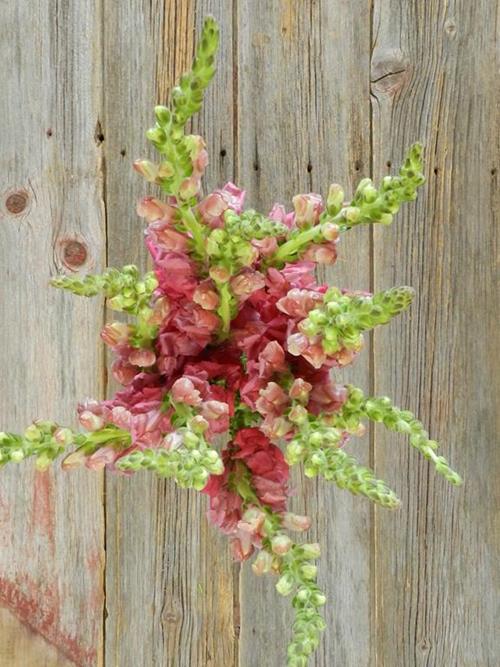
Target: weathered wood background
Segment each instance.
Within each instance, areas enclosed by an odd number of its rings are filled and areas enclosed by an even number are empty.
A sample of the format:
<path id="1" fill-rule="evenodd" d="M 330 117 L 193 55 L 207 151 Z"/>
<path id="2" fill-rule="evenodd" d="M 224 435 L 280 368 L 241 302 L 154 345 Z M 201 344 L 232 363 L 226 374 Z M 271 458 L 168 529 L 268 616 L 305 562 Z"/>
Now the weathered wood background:
<path id="1" fill-rule="evenodd" d="M 104 354 L 97 334 L 105 317 L 102 301 L 83 301 L 50 289 L 47 280 L 59 270 L 86 272 L 131 262 L 145 264 L 141 225 L 133 209 L 145 183 L 131 171 L 131 160 L 146 153 L 145 130 L 153 122 L 152 105 L 165 101 L 170 86 L 191 60 L 195 32 L 205 14 L 213 13 L 221 24 L 222 42 L 217 78 L 195 127 L 207 138 L 211 156 L 208 186 L 231 179 L 247 187 L 249 204 L 267 210 L 275 200 L 289 203 L 294 192 L 322 191 L 335 179 L 351 190 L 362 176 L 382 177 L 401 161 L 405 148 L 417 138 L 425 142 L 427 183 L 416 204 L 407 205 L 392 228 L 355 230 L 342 240 L 341 257 L 327 279 L 353 287 L 379 289 L 398 284 L 413 284 L 418 295 L 411 312 L 378 333 L 349 377 L 417 412 L 468 483 L 457 491 L 436 476 L 403 439 L 377 430 L 355 447 L 400 492 L 404 505 L 397 514 L 377 509 L 328 485 L 297 480 L 301 495 L 293 502 L 318 518 L 312 534 L 322 542 L 321 582 L 331 600 L 326 612 L 329 629 L 313 664 L 323 667 L 497 667 L 500 663 L 498 627 L 500 457 L 494 403 L 499 387 L 498 302 L 495 282 L 495 215 L 500 207 L 498 185 L 497 0 L 119 0 L 3 0 L 0 7 L 1 112 L 0 267 L 0 422 L 3 429 L 19 429 L 39 415 L 74 424 L 74 402 L 88 395 L 103 396 L 107 386 Z M 36 471 L 30 463 L 0 472 L 0 665 L 20 667 L 78 666 L 273 667 L 282 666 L 291 612 L 274 591 L 273 582 L 231 562 L 225 541 L 204 522 L 205 499 L 143 474 L 120 480 L 86 472 Z"/>

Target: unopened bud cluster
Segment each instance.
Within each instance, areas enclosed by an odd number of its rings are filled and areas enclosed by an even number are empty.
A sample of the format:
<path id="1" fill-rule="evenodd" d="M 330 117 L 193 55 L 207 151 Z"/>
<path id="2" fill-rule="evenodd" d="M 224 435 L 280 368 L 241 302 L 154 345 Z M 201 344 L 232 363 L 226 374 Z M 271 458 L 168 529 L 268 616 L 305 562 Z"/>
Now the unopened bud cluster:
<path id="1" fill-rule="evenodd" d="M 292 638 L 288 648 L 288 666 L 293 667 L 302 667 L 308 664 L 308 660 L 319 644 L 320 634 L 326 627 L 325 621 L 318 610 L 325 604 L 326 598 L 317 585 L 317 568 L 313 561 L 319 557 L 320 553 L 319 544 L 303 544 L 293 546 L 283 558 L 282 573 L 275 587 L 280 594 L 286 596 L 293 593 L 292 603 L 295 610 L 295 619 L 292 629 Z"/>
<path id="2" fill-rule="evenodd" d="M 10 462 L 18 463 L 31 456 L 36 457 L 36 467 L 40 470 L 46 469 L 51 463 L 56 458 L 73 442 L 73 435 L 70 429 L 59 427 L 56 423 L 49 421 L 37 420 L 25 430 L 24 435 L 0 432 L 0 466 Z"/>
<path id="3" fill-rule="evenodd" d="M 320 419 L 310 416 L 307 422 L 302 425 L 301 432 L 287 445 L 286 456 L 290 466 L 303 461 L 305 475 L 309 477 L 322 476 L 325 480 L 334 482 L 339 488 L 345 489 L 356 495 L 362 495 L 379 505 L 389 508 L 395 508 L 399 506 L 399 499 L 383 481 L 376 479 L 373 471 L 362 465 L 353 457 L 349 455 L 341 448 L 346 432 L 326 424 Z"/>
<path id="4" fill-rule="evenodd" d="M 210 474 L 219 475 L 223 472 L 224 467 L 218 452 L 207 444 L 202 435 L 198 435 L 188 429 L 181 429 L 175 433 L 179 434 L 178 442 L 171 438 L 171 448 L 148 449 L 135 451 L 121 458 L 118 462 L 119 469 L 126 471 L 137 471 L 141 469 L 145 469 L 153 471 L 161 477 L 174 479 L 181 488 L 193 488 L 200 491 L 206 486 Z"/>
<path id="5" fill-rule="evenodd" d="M 407 287 L 397 287 L 372 295 L 367 295 L 343 293 L 338 288 L 331 288 L 324 296 L 323 304 L 309 312 L 308 317 L 299 323 L 298 329 L 309 338 L 320 337 L 324 351 L 329 355 L 334 354 L 343 348 L 359 350 L 363 342 L 362 332 L 369 330 L 378 325 L 387 323 L 410 305 L 414 295 L 414 289 Z"/>
<path id="6" fill-rule="evenodd" d="M 152 294 L 159 284 L 153 272 L 148 273 L 141 277 L 138 268 L 132 264 L 119 269 L 111 268 L 99 275 L 88 275 L 83 278 L 64 276 L 59 276 L 50 281 L 53 286 L 67 290 L 76 295 L 90 297 L 102 294 L 108 299 L 108 304 L 111 309 L 118 311 L 122 311 L 132 314 L 136 314 L 145 307 L 149 307 Z"/>

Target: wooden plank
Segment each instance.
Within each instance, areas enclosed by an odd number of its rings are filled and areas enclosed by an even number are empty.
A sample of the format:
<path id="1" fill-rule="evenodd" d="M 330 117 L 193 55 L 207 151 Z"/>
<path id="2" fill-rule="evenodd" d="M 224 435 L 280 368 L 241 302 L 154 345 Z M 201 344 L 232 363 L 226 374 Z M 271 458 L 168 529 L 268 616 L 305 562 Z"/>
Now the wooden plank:
<path id="1" fill-rule="evenodd" d="M 408 205 L 393 228 L 378 230 L 375 239 L 375 283 L 378 290 L 396 284 L 412 284 L 418 292 L 411 312 L 375 335 L 375 389 L 416 412 L 442 444 L 442 451 L 466 478 L 466 486 L 457 491 L 438 478 L 401 439 L 376 431 L 376 471 L 400 492 L 404 505 L 401 512 L 391 515 L 377 511 L 376 527 L 377 635 L 377 664 L 384 665 L 429 665 L 492 666 L 500 664 L 500 649 L 494 627 L 500 614 L 494 582 L 498 580 L 500 466 L 493 404 L 498 393 L 498 329 L 494 282 L 496 215 L 498 208 L 498 92 L 494 47 L 498 2 L 403 2 L 375 0 L 372 85 L 375 173 L 386 174 L 388 161 L 399 165 L 404 149 L 417 138 L 425 142 L 427 184 L 417 204 Z"/>
<path id="2" fill-rule="evenodd" d="M 103 366 L 98 334 L 102 320 L 102 303 L 79 300 L 48 287 L 49 278 L 60 270 L 86 272 L 101 268 L 104 243 L 100 149 L 94 138 L 100 103 L 100 0 L 86 0 L 66 5 L 40 0 L 32 3 L 2 2 L 0 51 L 2 62 L 0 107 L 2 122 L 0 225 L 3 234 L 0 248 L 0 370 L 4 383 L 0 398 L 0 422 L 2 430 L 22 430 L 33 418 L 44 417 L 75 426 L 75 402 L 89 395 L 100 396 L 103 388 Z M 36 472 L 32 461 L 2 469 L 0 487 L 0 635 L 0 664 L 5 665 L 102 665 L 103 563 L 103 528 L 102 477 L 87 472 L 63 473 L 58 466 L 46 472 Z"/>
<path id="3" fill-rule="evenodd" d="M 159 481 L 150 475 L 140 474 L 130 479 L 107 479 L 107 580 L 106 664 L 123 667 L 140 665 L 213 666 L 234 664 L 235 642 L 233 612 L 233 572 L 226 541 L 205 523 L 206 498 L 196 493 L 176 489 L 172 482 Z M 142 223 L 134 213 L 135 201 L 145 194 L 145 183 L 130 170 L 130 161 L 148 153 L 144 132 L 154 123 L 153 104 L 166 102 L 166 94 L 182 72 L 189 67 L 193 53 L 195 29 L 200 27 L 205 13 L 213 12 L 221 24 L 222 41 L 218 75 L 209 92 L 205 110 L 195 122 L 196 131 L 206 136 L 211 157 L 208 184 L 220 183 L 232 175 L 233 158 L 232 97 L 232 50 L 231 5 L 229 1 L 195 0 L 178 3 L 151 2 L 127 3 L 106 3 L 105 26 L 105 50 L 106 111 L 103 124 L 107 164 L 107 205 L 109 240 L 109 264 L 118 266 L 132 261 L 144 267 L 146 259 L 142 241 Z"/>
<path id="4" fill-rule="evenodd" d="M 370 15 L 367 2 L 316 1 L 305 3 L 298 0 L 271 2 L 239 2 L 237 46 L 239 52 L 238 157 L 238 180 L 248 191 L 247 204 L 267 212 L 276 200 L 291 208 L 291 196 L 300 192 L 321 192 L 325 196 L 330 182 L 342 182 L 348 192 L 362 175 L 367 175 L 370 167 L 369 94 L 367 73 L 369 65 Z M 296 475 L 293 481 L 299 495 L 292 499 L 292 506 L 311 515 L 314 524 L 307 539 L 319 539 L 323 553 L 319 562 L 320 582 L 329 600 L 326 610 L 327 630 L 313 665 L 371 666 L 370 609 L 370 509 L 367 503 L 323 482 L 304 481 Z M 283 664 L 293 615 L 289 600 L 283 600 L 274 589 L 275 578 L 257 579 L 246 563 L 241 578 L 242 632 L 240 646 L 240 666 L 245 667 L 272 667 Z M 370 249 L 369 230 L 359 230 L 342 238 L 338 263 L 320 276 L 332 283 L 359 289 L 370 289 Z M 355 367 L 339 377 L 369 388 L 369 349 Z M 369 459 L 369 439 L 352 444 L 356 456 L 365 461 Z"/>

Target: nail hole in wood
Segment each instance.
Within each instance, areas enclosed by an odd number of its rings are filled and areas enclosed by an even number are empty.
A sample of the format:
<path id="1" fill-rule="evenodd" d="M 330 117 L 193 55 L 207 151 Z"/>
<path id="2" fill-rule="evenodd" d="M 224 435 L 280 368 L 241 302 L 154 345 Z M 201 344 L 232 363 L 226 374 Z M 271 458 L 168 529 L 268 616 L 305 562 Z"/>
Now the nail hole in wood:
<path id="1" fill-rule="evenodd" d="M 253 166 L 254 171 L 258 171 L 259 169 L 259 165 L 256 161 L 255 163 L 254 161 Z"/>
<path id="2" fill-rule="evenodd" d="M 224 148 L 220 150 L 220 157 L 222 158 L 226 157 L 227 153 L 226 148 L 225 150 Z"/>
<path id="3" fill-rule="evenodd" d="M 497 174 L 497 170 L 496 168 L 492 168 L 490 172 L 492 176 L 493 176 Z"/>
<path id="4" fill-rule="evenodd" d="M 49 139 L 50 138 L 53 136 L 53 130 L 50 128 L 49 127 L 46 131 L 46 135 Z"/>
<path id="5" fill-rule="evenodd" d="M 392 166 L 392 163 L 389 159 L 386 163 L 386 167 L 389 168 L 393 167 Z"/>
<path id="6" fill-rule="evenodd" d="M 87 248 L 82 242 L 72 239 L 63 243 L 63 263 L 70 268 L 77 268 L 83 265 L 87 258 Z"/>
<path id="7" fill-rule="evenodd" d="M 307 166 L 307 172 L 310 173 L 311 173 L 313 169 L 313 165 L 309 162 Z"/>
<path id="8" fill-rule="evenodd" d="M 24 211 L 28 203 L 28 194 L 25 190 L 20 190 L 9 194 L 5 201 L 5 207 L 10 213 L 14 215 L 18 215 Z"/>
<path id="9" fill-rule="evenodd" d="M 362 164 L 361 160 L 356 160 L 354 164 L 355 170 L 356 171 L 360 171 Z"/>
<path id="10" fill-rule="evenodd" d="M 124 148 L 122 148 L 120 152 L 121 157 L 122 156 L 126 156 L 126 149 Z"/>
<path id="11" fill-rule="evenodd" d="M 438 175 L 439 170 L 438 170 L 437 166 L 435 169 L 434 167 L 433 173 L 436 175 Z"/>
<path id="12" fill-rule="evenodd" d="M 95 128 L 94 137 L 95 142 L 98 147 L 105 139 L 101 124 L 99 120 L 97 120 Z"/>

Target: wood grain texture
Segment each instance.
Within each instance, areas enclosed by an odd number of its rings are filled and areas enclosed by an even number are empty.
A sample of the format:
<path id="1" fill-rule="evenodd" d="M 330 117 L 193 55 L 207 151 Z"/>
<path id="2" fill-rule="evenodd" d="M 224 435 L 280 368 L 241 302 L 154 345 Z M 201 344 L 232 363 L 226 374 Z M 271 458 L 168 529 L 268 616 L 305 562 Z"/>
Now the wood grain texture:
<path id="1" fill-rule="evenodd" d="M 200 665 L 215 667 L 234 664 L 236 647 L 233 607 L 237 592 L 233 588 L 233 569 L 226 541 L 207 525 L 205 514 L 207 502 L 202 494 L 177 489 L 172 481 L 161 481 L 145 473 L 129 479 L 107 479 L 106 664 L 122 667 L 142 665 L 171 665 L 177 667 Z M 134 212 L 135 203 L 145 192 L 145 182 L 130 169 L 131 160 L 146 154 L 145 130 L 154 124 L 153 106 L 167 101 L 167 93 L 191 63 L 195 40 L 195 29 L 199 29 L 204 16 L 211 11 L 221 23 L 222 37 L 219 72 L 208 94 L 205 109 L 195 122 L 195 130 L 207 137 L 211 160 L 208 183 L 214 185 L 232 177 L 233 156 L 232 23 L 230 2 L 177 2 L 106 3 L 105 26 L 105 115 L 103 123 L 107 160 L 106 197 L 109 245 L 108 264 L 118 266 L 133 261 L 144 268 L 146 259 L 142 238 L 143 223 Z"/>
<path id="2" fill-rule="evenodd" d="M 95 0 L 83 0 L 68 7 L 45 0 L 30 3 L 2 3 L 0 50 L 2 62 L 1 85 L 0 289 L 0 372 L 3 380 L 0 395 L 0 422 L 4 430 L 22 430 L 35 418 L 46 417 L 74 427 L 76 401 L 89 395 L 102 396 L 103 358 L 97 335 L 102 321 L 102 303 L 74 299 L 47 286 L 50 276 L 60 271 L 100 269 L 104 244 L 101 156 L 94 137 L 100 102 L 100 70 L 93 67 L 100 47 L 99 3 Z M 92 666 L 102 664 L 103 565 L 104 555 L 102 476 L 84 473 L 64 473 L 57 467 L 45 472 L 36 472 L 32 461 L 2 469 L 0 487 L 0 665 L 71 665 Z"/>
<path id="3" fill-rule="evenodd" d="M 292 195 L 302 192 L 319 192 L 326 196 L 330 182 L 341 182 L 349 192 L 370 166 L 370 128 L 369 83 L 366 74 L 369 63 L 370 14 L 367 2 L 283 2 L 240 2 L 238 14 L 239 86 L 238 113 L 239 161 L 238 178 L 248 191 L 247 205 L 267 212 L 275 201 L 283 202 L 290 211 Z M 320 584 L 330 601 L 325 611 L 328 629 L 312 665 L 366 666 L 371 664 L 370 508 L 367 503 L 321 481 L 302 480 L 296 473 L 293 481 L 299 495 L 291 500 L 295 510 L 312 516 L 312 528 L 304 539 L 320 541 L 323 553 L 319 562 Z M 286 647 L 293 615 L 289 599 L 280 598 L 275 589 L 276 578 L 268 577 L 256 581 L 249 565 L 244 564 L 241 581 L 242 629 L 240 648 L 240 667 L 272 667 L 285 663 Z M 370 286 L 370 230 L 359 230 L 341 241 L 338 264 L 319 277 L 333 284 L 362 289 Z M 369 349 L 349 373 L 339 374 L 339 381 L 352 381 L 369 388 Z M 369 460 L 369 440 L 357 442 L 355 455 L 365 462 Z"/>
<path id="4" fill-rule="evenodd" d="M 88 272 L 132 262 L 146 268 L 141 224 L 133 205 L 148 189 L 131 168 L 133 158 L 152 156 L 143 133 L 154 122 L 153 110 L 190 63 L 202 17 L 211 12 L 220 23 L 222 42 L 217 77 L 192 128 L 206 138 L 211 158 L 205 189 L 233 180 L 247 189 L 247 205 L 266 212 L 276 200 L 289 206 L 296 192 L 326 192 L 330 181 L 340 181 L 350 194 L 359 179 L 373 172 L 376 180 L 399 164 L 406 148 L 417 138 L 425 142 L 427 183 L 417 203 L 406 205 L 391 228 L 354 230 L 341 239 L 338 264 L 318 277 L 336 285 L 380 290 L 397 284 L 413 284 L 418 294 L 411 311 L 378 332 L 345 378 L 415 411 L 442 445 L 443 452 L 467 480 L 462 490 L 451 489 L 405 441 L 380 429 L 352 445 L 352 452 L 396 488 L 404 503 L 400 512 L 374 511 L 364 500 L 295 474 L 293 508 L 314 517 L 309 537 L 321 542 L 320 583 L 328 596 L 327 631 L 313 663 L 317 667 L 496 667 L 500 660 L 495 624 L 499 618 L 500 476 L 495 398 L 498 394 L 497 274 L 499 107 L 494 41 L 498 31 L 499 1 L 293 0 L 95 0 L 4 2 L 0 9 L 2 108 L 0 215 L 0 428 L 15 431 L 41 415 L 72 424 L 76 400 L 116 389 L 105 379 L 103 350 L 97 334 L 103 319 L 102 302 L 80 300 L 47 288 L 48 278 L 59 270 Z M 36 473 L 29 462 L 0 472 L 0 664 L 16 667 L 112 667 L 277 667 L 283 665 L 292 611 L 274 589 L 275 578 L 255 578 L 248 565 L 232 564 L 226 540 L 205 521 L 206 499 L 142 472 L 130 478 L 102 477 L 86 471 Z"/>
<path id="5" fill-rule="evenodd" d="M 387 161 L 399 164 L 405 148 L 417 138 L 426 145 L 426 185 L 416 204 L 407 205 L 393 228 L 377 231 L 375 239 L 375 285 L 378 290 L 396 284 L 411 284 L 418 292 L 410 313 L 375 335 L 375 383 L 378 394 L 387 394 L 417 413 L 441 444 L 443 452 L 464 476 L 467 484 L 460 490 L 453 489 L 434 473 L 402 439 L 376 431 L 376 472 L 390 480 L 402 496 L 403 510 L 392 515 L 377 511 L 375 538 L 377 602 L 377 665 L 489 667 L 500 664 L 500 649 L 495 625 L 499 619 L 498 576 L 500 462 L 498 452 L 498 427 L 495 423 L 495 399 L 498 395 L 498 284 L 495 279 L 498 196 L 498 84 L 494 72 L 497 7 L 495 2 L 376 2 L 374 20 L 373 128 L 375 172 L 379 177 L 387 171 Z"/>

